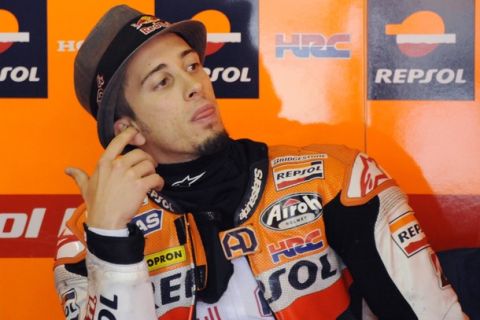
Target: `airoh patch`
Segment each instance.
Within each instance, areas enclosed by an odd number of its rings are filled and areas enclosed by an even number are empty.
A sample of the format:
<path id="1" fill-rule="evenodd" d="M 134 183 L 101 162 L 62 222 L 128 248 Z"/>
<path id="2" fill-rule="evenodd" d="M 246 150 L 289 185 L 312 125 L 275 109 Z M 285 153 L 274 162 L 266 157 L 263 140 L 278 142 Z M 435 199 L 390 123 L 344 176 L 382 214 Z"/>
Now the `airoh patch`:
<path id="1" fill-rule="evenodd" d="M 260 218 L 262 225 L 270 229 L 279 231 L 286 230 L 301 226 L 309 223 L 317 219 L 322 215 L 323 209 L 320 196 L 316 193 L 296 193 L 284 197 L 267 207 L 262 213 Z"/>

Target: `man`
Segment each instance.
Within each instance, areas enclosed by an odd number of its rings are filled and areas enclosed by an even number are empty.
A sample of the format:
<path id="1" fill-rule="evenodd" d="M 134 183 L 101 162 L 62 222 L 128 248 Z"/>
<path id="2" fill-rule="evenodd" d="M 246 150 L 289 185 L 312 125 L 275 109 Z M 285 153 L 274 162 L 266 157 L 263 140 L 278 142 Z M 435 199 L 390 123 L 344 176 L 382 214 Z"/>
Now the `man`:
<path id="1" fill-rule="evenodd" d="M 91 177 L 77 167 L 67 169 L 80 188 L 86 204 L 76 211 L 59 241 L 55 270 L 56 286 L 68 319 L 376 319 L 375 315 L 382 319 L 464 319 L 457 297 L 442 275 L 439 265 L 404 196 L 389 176 L 367 155 L 341 146 L 271 147 L 249 140 L 231 140 L 224 130 L 210 80 L 202 68 L 206 39 L 205 29 L 200 22 L 188 21 L 171 24 L 125 6 L 117 6 L 106 13 L 86 39 L 75 60 L 75 89 L 80 102 L 97 120 L 100 141 L 106 149 Z"/>

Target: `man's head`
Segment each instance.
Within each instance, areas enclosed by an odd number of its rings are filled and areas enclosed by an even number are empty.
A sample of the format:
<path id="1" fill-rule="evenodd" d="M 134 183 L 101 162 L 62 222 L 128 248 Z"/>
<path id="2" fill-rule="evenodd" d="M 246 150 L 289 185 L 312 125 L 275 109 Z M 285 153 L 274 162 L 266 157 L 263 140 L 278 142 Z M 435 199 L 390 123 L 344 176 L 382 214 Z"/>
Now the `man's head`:
<path id="1" fill-rule="evenodd" d="M 80 103 L 97 119 L 99 138 L 105 148 L 113 137 L 127 126 L 134 126 L 140 132 L 131 143 L 140 146 L 161 162 L 174 162 L 190 160 L 200 155 L 204 148 L 219 140 L 223 140 L 225 135 L 210 80 L 202 67 L 206 42 L 206 31 L 202 23 L 191 20 L 170 24 L 152 16 L 145 15 L 127 6 L 117 6 L 108 11 L 97 24 L 84 42 L 75 60 L 75 89 Z"/>

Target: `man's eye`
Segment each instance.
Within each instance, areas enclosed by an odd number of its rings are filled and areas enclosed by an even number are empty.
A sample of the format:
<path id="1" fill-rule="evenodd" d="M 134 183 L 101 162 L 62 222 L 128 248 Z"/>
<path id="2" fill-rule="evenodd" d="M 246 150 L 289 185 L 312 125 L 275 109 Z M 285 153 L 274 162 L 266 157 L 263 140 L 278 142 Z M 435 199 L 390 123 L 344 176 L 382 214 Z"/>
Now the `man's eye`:
<path id="1" fill-rule="evenodd" d="M 164 87 L 168 84 L 168 80 L 167 78 L 163 78 L 163 79 L 159 81 L 155 87 L 156 88 L 160 88 Z"/>
<path id="2" fill-rule="evenodd" d="M 200 65 L 198 62 L 197 62 L 190 64 L 188 67 L 188 71 L 193 71 L 197 70 Z"/>

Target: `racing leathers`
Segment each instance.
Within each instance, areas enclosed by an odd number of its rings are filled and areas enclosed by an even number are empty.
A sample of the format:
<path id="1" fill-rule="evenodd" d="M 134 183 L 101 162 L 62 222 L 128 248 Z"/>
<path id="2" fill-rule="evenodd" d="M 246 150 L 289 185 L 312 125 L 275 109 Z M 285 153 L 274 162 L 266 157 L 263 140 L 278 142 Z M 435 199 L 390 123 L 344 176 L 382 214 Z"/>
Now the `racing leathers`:
<path id="1" fill-rule="evenodd" d="M 248 266 L 258 285 L 258 301 L 263 302 L 258 319 L 269 316 L 279 319 L 319 320 L 330 319 L 468 319 L 462 311 L 455 293 L 442 273 L 440 265 L 404 195 L 389 176 L 368 155 L 342 146 L 328 145 L 315 145 L 301 148 L 282 146 L 263 148 L 263 155 L 250 165 L 247 186 L 234 215 L 234 227 L 217 233 L 225 258 L 234 261 L 236 275 L 238 265 Z M 206 243 L 198 230 L 195 214 L 182 212 L 173 201 L 155 192 L 151 192 L 130 224 L 128 237 L 100 235 L 84 225 L 86 211 L 84 205 L 76 210 L 59 239 L 55 271 L 56 288 L 61 298 L 67 319 L 196 319 L 197 295 L 209 285 L 208 260 L 205 254 Z M 252 282 L 247 279 L 228 286 L 224 296 Z M 220 319 L 221 305 L 209 310 L 211 317 L 202 319 Z M 230 300 L 229 309 L 237 308 Z"/>

